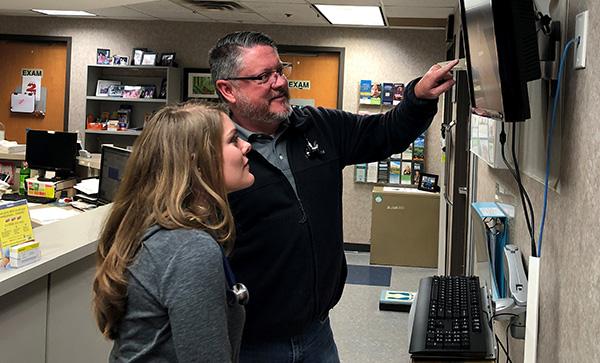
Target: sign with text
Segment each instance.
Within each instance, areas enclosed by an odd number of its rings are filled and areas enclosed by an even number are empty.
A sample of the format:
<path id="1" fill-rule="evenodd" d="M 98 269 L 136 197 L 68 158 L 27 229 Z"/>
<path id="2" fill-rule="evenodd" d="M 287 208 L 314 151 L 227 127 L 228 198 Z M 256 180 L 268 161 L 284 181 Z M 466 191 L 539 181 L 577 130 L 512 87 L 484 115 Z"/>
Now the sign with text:
<path id="1" fill-rule="evenodd" d="M 35 95 L 36 102 L 40 100 L 41 88 L 41 80 L 43 76 L 43 69 L 28 69 L 24 68 L 21 70 L 22 78 L 22 93 L 31 93 Z"/>
<path id="2" fill-rule="evenodd" d="M 8 203 L 0 206 L 0 245 L 2 249 L 33 240 L 34 238 L 29 212 L 26 200 L 20 200 L 13 203 Z"/>
<path id="3" fill-rule="evenodd" d="M 310 90 L 311 86 L 311 84 L 310 80 L 288 80 L 288 86 L 289 88 L 293 88 L 301 90 Z"/>

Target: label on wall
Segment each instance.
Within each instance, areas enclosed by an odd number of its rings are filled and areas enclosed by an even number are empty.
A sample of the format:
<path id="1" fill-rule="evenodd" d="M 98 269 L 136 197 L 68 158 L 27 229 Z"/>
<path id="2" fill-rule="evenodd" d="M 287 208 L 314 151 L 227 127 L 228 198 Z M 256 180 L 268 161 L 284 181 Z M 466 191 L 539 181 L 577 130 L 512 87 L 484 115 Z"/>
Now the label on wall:
<path id="1" fill-rule="evenodd" d="M 288 80 L 288 86 L 289 88 L 293 88 L 301 90 L 310 90 L 311 86 L 311 84 L 310 80 Z"/>
<path id="2" fill-rule="evenodd" d="M 35 94 L 36 101 L 40 101 L 41 89 L 41 81 L 43 74 L 43 69 L 28 69 L 24 68 L 21 70 L 22 76 L 22 88 L 21 93 L 30 93 Z"/>

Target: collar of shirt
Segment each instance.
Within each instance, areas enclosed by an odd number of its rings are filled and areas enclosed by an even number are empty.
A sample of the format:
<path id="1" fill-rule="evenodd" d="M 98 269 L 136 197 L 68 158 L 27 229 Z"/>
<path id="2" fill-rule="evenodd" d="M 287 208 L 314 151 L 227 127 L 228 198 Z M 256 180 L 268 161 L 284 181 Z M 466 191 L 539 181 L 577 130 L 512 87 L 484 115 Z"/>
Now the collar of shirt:
<path id="1" fill-rule="evenodd" d="M 279 139 L 289 127 L 289 122 L 285 121 L 280 124 L 280 125 L 274 135 L 270 135 L 262 133 L 256 132 L 251 131 L 245 128 L 234 122 L 236 128 L 240 137 L 244 140 L 250 143 L 256 142 L 260 142 L 264 140 L 273 141 L 277 142 Z"/>

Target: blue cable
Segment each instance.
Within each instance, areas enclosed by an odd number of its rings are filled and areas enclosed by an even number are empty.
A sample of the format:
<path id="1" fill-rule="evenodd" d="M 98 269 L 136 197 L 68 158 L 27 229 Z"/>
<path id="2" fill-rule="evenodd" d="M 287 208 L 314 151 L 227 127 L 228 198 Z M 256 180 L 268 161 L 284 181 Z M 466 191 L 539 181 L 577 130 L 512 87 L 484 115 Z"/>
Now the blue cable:
<path id="1" fill-rule="evenodd" d="M 543 208 L 538 243 L 538 251 L 537 256 L 541 258 L 541 252 L 544 228 L 547 206 L 548 188 L 550 168 L 552 139 L 553 131 L 555 127 L 557 110 L 560 93 L 561 80 L 564 69 L 564 65 L 568 50 L 571 46 L 579 41 L 579 36 L 578 38 L 574 38 L 568 41 L 563 50 L 560 61 L 556 93 L 553 105 L 551 119 L 551 125 L 548 131 L 546 170 L 545 177 Z"/>

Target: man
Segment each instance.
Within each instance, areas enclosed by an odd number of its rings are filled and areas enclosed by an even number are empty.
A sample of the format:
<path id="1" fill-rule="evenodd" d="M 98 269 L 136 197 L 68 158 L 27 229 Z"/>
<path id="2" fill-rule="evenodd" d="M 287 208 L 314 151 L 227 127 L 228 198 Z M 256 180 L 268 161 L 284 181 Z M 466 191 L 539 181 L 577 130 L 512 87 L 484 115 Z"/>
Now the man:
<path id="1" fill-rule="evenodd" d="M 229 195 L 237 230 L 237 238 L 230 260 L 237 278 L 249 288 L 250 298 L 240 358 L 241 362 L 338 362 L 339 358 L 329 323 L 328 312 L 340 300 L 347 273 L 342 236 L 342 170 L 345 166 L 384 159 L 393 153 L 401 152 L 428 127 L 437 111 L 437 97 L 454 85 L 449 72 L 456 62 L 444 67 L 433 66 L 424 77 L 407 85 L 404 101 L 384 115 L 361 116 L 341 111 L 310 107 L 290 108 L 287 75 L 290 65 L 281 62 L 275 44 L 267 35 L 254 32 L 235 32 L 220 39 L 209 55 L 212 77 L 220 97 L 227 103 L 241 138 L 252 144 L 252 150 L 247 156 L 256 181 L 252 187 Z"/>

